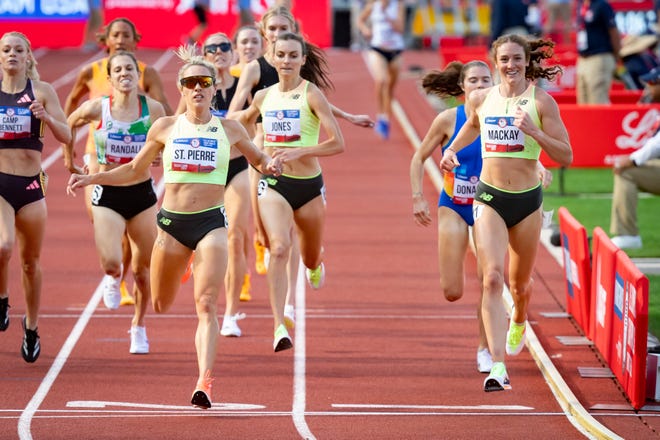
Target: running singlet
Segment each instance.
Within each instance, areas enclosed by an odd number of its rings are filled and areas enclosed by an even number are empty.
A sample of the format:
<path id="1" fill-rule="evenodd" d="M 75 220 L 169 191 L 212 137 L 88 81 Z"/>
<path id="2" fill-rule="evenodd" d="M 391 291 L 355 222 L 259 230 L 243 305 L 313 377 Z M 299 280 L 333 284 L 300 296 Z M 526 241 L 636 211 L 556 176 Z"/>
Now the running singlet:
<path id="1" fill-rule="evenodd" d="M 192 124 L 186 119 L 185 114 L 181 114 L 177 118 L 164 148 L 163 155 L 164 177 L 166 183 L 203 183 L 219 185 L 226 185 L 230 152 L 230 145 L 222 125 L 221 119 L 213 114 L 209 123 L 200 125 Z"/>
<path id="2" fill-rule="evenodd" d="M 104 96 L 110 96 L 112 93 L 112 87 L 108 78 L 108 71 L 107 69 L 108 57 L 106 57 L 91 64 L 92 77 L 88 85 L 89 93 L 89 100 Z M 94 126 L 90 125 L 90 128 L 86 145 L 86 153 L 92 153 L 95 151 Z M 145 63 L 138 61 L 139 77 L 138 85 L 140 90 L 144 92 L 144 72 L 146 67 Z"/>
<path id="3" fill-rule="evenodd" d="M 452 202 L 458 205 L 472 205 L 482 167 L 481 148 L 481 143 L 478 137 L 475 141 L 460 150 L 456 155 L 461 166 L 454 168 L 453 172 L 445 172 L 443 191 L 451 198 Z M 459 105 L 456 111 L 456 119 L 454 133 L 443 149 L 443 152 L 453 141 L 461 128 L 465 123 L 467 119 L 464 105 Z"/>
<path id="4" fill-rule="evenodd" d="M 225 118 L 231 101 L 236 91 L 238 82 L 238 78 L 233 77 L 233 83 L 230 87 L 225 90 L 225 96 L 223 96 L 222 91 L 218 89 L 212 100 L 211 106 L 216 115 Z M 248 107 L 247 102 L 246 102 L 243 108 L 244 109 Z"/>
<path id="5" fill-rule="evenodd" d="M 542 148 L 533 138 L 525 136 L 523 132 L 514 126 L 514 114 L 518 106 L 527 112 L 536 126 L 542 127 L 535 104 L 535 86 L 529 86 L 522 95 L 509 98 L 501 97 L 498 86 L 491 88 L 486 97 L 479 112 L 481 128 L 482 154 L 483 158 L 494 157 L 521 158 L 525 159 L 538 160 Z"/>
<path id="6" fill-rule="evenodd" d="M 112 97 L 103 97 L 101 101 L 102 115 L 100 123 L 94 132 L 94 137 L 98 162 L 100 164 L 122 164 L 130 162 L 137 154 L 144 145 L 147 133 L 151 125 L 150 116 L 146 98 L 144 95 L 139 95 L 140 116 L 134 121 L 130 122 L 120 121 L 113 118 L 111 113 Z"/>
<path id="7" fill-rule="evenodd" d="M 279 82 L 279 78 L 275 67 L 269 64 L 265 57 L 262 56 L 257 59 L 260 69 L 260 78 L 258 83 L 251 89 L 251 94 L 253 98 L 257 91 L 264 89 L 275 84 Z"/>
<path id="8" fill-rule="evenodd" d="M 0 92 L 0 149 L 22 149 L 33 150 L 41 152 L 43 149 L 43 143 L 41 139 L 44 134 L 44 125 L 41 120 L 35 117 L 32 113 L 29 108 L 31 104 L 35 99 L 31 80 L 28 78 L 25 89 L 15 94 Z"/>
<path id="9" fill-rule="evenodd" d="M 370 42 L 370 46 L 377 48 L 388 50 L 403 50 L 405 46 L 403 35 L 399 32 L 395 31 L 390 21 L 397 18 L 400 5 L 398 0 L 392 0 L 384 10 L 382 1 L 375 1 L 370 15 L 370 20 L 372 24 L 372 37 Z"/>
<path id="10" fill-rule="evenodd" d="M 313 146 L 318 144 L 320 128 L 320 122 L 317 116 L 313 114 L 308 104 L 306 95 L 309 82 L 304 79 L 299 86 L 294 89 L 283 94 L 276 85 L 268 89 L 261 108 L 262 122 L 264 134 L 264 146 L 269 147 L 277 146 L 288 147 L 296 147 Z"/>

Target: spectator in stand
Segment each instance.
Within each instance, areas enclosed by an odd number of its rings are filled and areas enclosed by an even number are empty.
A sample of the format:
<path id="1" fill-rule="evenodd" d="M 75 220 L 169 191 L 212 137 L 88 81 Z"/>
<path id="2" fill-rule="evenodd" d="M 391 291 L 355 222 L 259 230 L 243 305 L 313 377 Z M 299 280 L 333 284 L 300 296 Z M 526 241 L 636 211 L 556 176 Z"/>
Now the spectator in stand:
<path id="1" fill-rule="evenodd" d="M 640 77 L 640 80 L 645 84 L 643 92 L 641 97 L 639 101 L 640 104 L 655 103 L 660 103 L 660 67 L 653 69 L 648 73 Z"/>
<path id="2" fill-rule="evenodd" d="M 491 43 L 501 36 L 510 34 L 529 35 L 531 30 L 528 21 L 529 10 L 531 5 L 536 5 L 536 0 L 492 0 L 491 5 Z"/>
<path id="3" fill-rule="evenodd" d="M 644 89 L 644 84 L 640 79 L 641 76 L 646 74 L 656 67 L 660 66 L 660 61 L 656 55 L 655 50 L 658 43 L 658 38 L 655 34 L 637 35 L 625 35 L 621 42 L 622 46 L 619 54 L 624 64 L 626 70 L 632 82 L 631 86 L 639 90 Z"/>
<path id="4" fill-rule="evenodd" d="M 615 72 L 621 46 L 621 38 L 615 20 L 614 11 L 607 0 L 582 0 L 578 3 L 577 14 L 577 28 L 576 43 L 579 56 L 576 65 L 577 87 L 577 104 L 610 104 L 609 92 Z"/>
<path id="5" fill-rule="evenodd" d="M 89 14 L 85 25 L 81 50 L 86 53 L 99 49 L 98 42 L 96 38 L 96 33 L 100 30 L 104 20 L 103 7 L 102 0 L 87 0 Z"/>
<path id="6" fill-rule="evenodd" d="M 187 34 L 183 36 L 182 41 L 184 43 L 192 45 L 196 44 L 201 38 L 208 27 L 208 13 L 210 0 L 195 0 L 192 10 L 194 12 L 197 23 Z"/>
<path id="7" fill-rule="evenodd" d="M 547 13 L 547 20 L 544 26 L 544 33 L 549 36 L 555 41 L 562 44 L 567 44 L 571 42 L 572 12 L 572 4 L 571 0 L 545 0 Z"/>
<path id="8" fill-rule="evenodd" d="M 637 204 L 639 190 L 660 196 L 660 132 L 658 128 L 660 124 L 659 118 L 649 132 L 651 136 L 642 147 L 628 156 L 621 157 L 616 160 L 613 167 L 614 175 L 613 195 L 610 226 L 610 231 L 613 243 L 623 249 L 637 249 L 642 247 L 642 241 L 639 231 L 637 219 Z M 660 69 L 655 69 L 648 74 L 640 77 L 646 84 L 655 91 L 655 97 L 660 96 L 658 92 L 660 85 Z"/>

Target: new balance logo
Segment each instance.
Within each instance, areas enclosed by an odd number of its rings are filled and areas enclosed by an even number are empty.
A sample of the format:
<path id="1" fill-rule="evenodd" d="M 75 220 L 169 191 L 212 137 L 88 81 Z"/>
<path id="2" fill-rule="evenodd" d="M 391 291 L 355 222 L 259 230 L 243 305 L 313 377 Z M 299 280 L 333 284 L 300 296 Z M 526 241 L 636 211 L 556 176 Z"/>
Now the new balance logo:
<path id="1" fill-rule="evenodd" d="M 479 196 L 479 198 L 487 202 L 491 201 L 493 199 L 493 195 L 486 193 L 481 193 Z"/>
<path id="2" fill-rule="evenodd" d="M 39 189 L 40 187 L 40 186 L 36 179 L 24 189 L 28 190 L 32 190 Z"/>
<path id="3" fill-rule="evenodd" d="M 16 103 L 28 103 L 32 102 L 32 100 L 28 94 L 26 93 L 16 101 L 18 102 Z"/>

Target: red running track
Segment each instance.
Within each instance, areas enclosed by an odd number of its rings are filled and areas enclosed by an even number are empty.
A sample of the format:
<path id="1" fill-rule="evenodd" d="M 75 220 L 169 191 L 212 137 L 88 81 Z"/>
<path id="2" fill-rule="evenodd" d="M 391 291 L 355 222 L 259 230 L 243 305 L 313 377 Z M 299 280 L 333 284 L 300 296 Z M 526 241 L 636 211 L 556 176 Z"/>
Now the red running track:
<path id="1" fill-rule="evenodd" d="M 468 257 L 466 295 L 460 302 L 449 304 L 437 295 L 436 228 L 420 228 L 413 224 L 407 166 L 414 149 L 397 123 L 388 142 L 380 141 L 372 131 L 341 123 L 347 143 L 345 154 L 323 160 L 328 199 L 328 219 L 325 239 L 327 282 L 322 291 L 305 293 L 304 286 L 298 290 L 298 315 L 293 351 L 272 353 L 272 322 L 264 278 L 253 274 L 253 301 L 241 305 L 248 318 L 240 322 L 244 337 L 220 339 L 212 410 L 194 410 L 188 403 L 198 374 L 193 339 L 196 324 L 190 282 L 183 285 L 171 312 L 161 315 L 149 314 L 146 322 L 152 353 L 140 356 L 128 354 L 131 309 L 107 311 L 96 291 L 102 276 L 93 243 L 93 233 L 80 198 L 66 197 L 64 189 L 68 174 L 58 156 L 50 167 L 49 218 L 43 256 L 44 287 L 39 329 L 43 353 L 35 364 L 25 364 L 19 354 L 23 305 L 15 255 L 11 268 L 11 325 L 0 337 L 0 392 L 0 438 L 71 439 L 219 439 L 343 439 L 366 438 L 390 439 L 499 438 L 572 439 L 586 436 L 567 417 L 528 350 L 507 361 L 513 387 L 511 392 L 483 393 L 483 375 L 476 371 L 475 359 L 477 339 L 475 306 L 478 289 L 474 257 Z M 579 335 L 569 318 L 547 318 L 542 313 L 564 311 L 563 270 L 542 246 L 536 270 L 536 286 L 529 319 L 549 357 L 590 418 L 623 438 L 657 438 L 660 422 L 655 412 L 634 413 L 613 379 L 581 379 L 577 373 L 577 366 L 602 366 L 596 354 L 587 347 L 563 346 L 557 342 L 556 335 Z M 329 95 L 333 103 L 352 112 L 375 114 L 371 80 L 359 54 L 330 50 L 328 54 L 337 90 Z M 65 75 L 76 70 L 89 57 L 72 51 L 38 52 L 41 76 L 55 85 L 62 100 L 72 85 Z M 409 72 L 401 81 L 396 97 L 421 137 L 435 114 L 415 87 L 416 75 Z M 160 68 L 172 107 L 179 100 L 174 81 L 179 64 L 163 52 L 140 50 L 140 58 Z M 433 52 L 405 53 L 405 66 L 437 67 Z M 43 157 L 54 154 L 58 147 L 50 140 Z M 424 193 L 438 194 L 429 179 Z"/>

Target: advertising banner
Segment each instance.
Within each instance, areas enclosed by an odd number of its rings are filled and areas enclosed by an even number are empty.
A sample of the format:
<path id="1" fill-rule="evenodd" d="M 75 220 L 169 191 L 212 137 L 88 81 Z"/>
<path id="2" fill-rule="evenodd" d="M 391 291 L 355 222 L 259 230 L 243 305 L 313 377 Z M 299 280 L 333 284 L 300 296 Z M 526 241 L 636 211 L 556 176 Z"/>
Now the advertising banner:
<path id="1" fill-rule="evenodd" d="M 596 227 L 593 232 L 592 241 L 592 271 L 589 337 L 609 365 L 612 357 L 612 321 L 614 296 L 616 256 L 621 251 L 610 239 L 602 228 Z"/>
<path id="2" fill-rule="evenodd" d="M 560 114 L 569 134 L 574 156 L 572 166 L 577 167 L 610 167 L 617 156 L 628 155 L 643 146 L 645 141 L 651 136 L 651 129 L 660 113 L 660 105 L 619 104 L 615 105 L 595 105 L 559 104 Z M 547 166 L 558 166 L 542 152 L 541 161 Z"/>
<path id="3" fill-rule="evenodd" d="M 648 319 L 648 278 L 638 269 L 625 252 L 618 252 L 616 260 L 615 284 L 612 325 L 613 335 L 611 343 L 613 352 L 610 362 L 610 367 L 620 383 L 635 409 L 639 409 L 644 405 L 646 398 L 646 370 Z"/>
<path id="4" fill-rule="evenodd" d="M 87 0 L 24 0 L 0 1 L 0 35 L 8 31 L 16 30 L 26 34 L 35 48 L 41 47 L 58 48 L 80 46 L 84 27 L 88 14 Z M 168 48 L 180 45 L 188 31 L 197 23 L 195 14 L 192 10 L 194 0 L 104 0 L 104 17 L 106 23 L 117 17 L 125 17 L 134 22 L 142 37 L 139 47 L 150 48 Z M 292 11 L 299 23 L 301 31 L 309 41 L 321 47 L 331 46 L 331 6 L 329 0 L 316 0 L 312 2 L 295 2 Z M 239 21 L 238 0 L 209 0 L 208 33 L 224 32 L 231 36 L 237 28 Z M 257 21 L 267 9 L 274 4 L 276 0 L 250 0 L 250 8 Z"/>
<path id="5" fill-rule="evenodd" d="M 585 335 L 589 333 L 589 320 L 591 272 L 591 266 L 588 240 L 586 230 L 583 225 L 576 220 L 565 207 L 560 207 L 558 211 L 559 219 L 561 242 L 565 272 L 567 310 L 573 317 Z"/>

